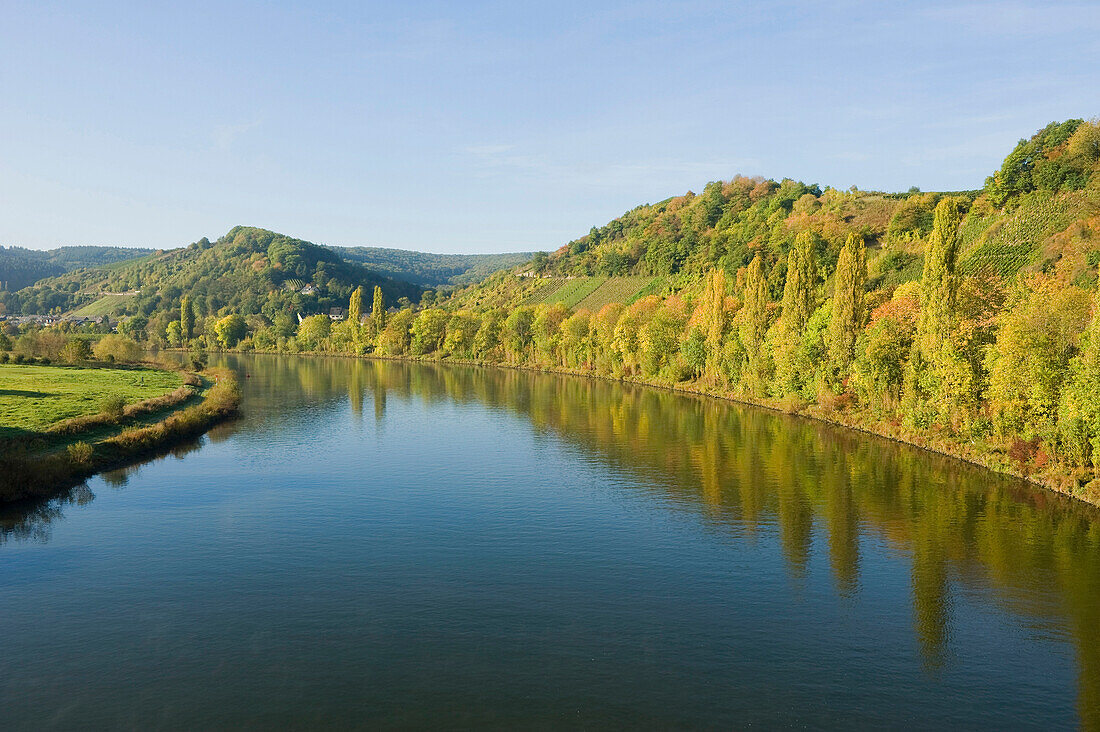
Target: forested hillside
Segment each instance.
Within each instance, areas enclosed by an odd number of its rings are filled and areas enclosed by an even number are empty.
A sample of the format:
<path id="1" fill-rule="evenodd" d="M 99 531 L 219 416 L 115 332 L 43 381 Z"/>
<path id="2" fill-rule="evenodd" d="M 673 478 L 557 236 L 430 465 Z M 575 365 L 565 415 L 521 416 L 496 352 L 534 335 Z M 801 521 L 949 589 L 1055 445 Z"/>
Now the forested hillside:
<path id="1" fill-rule="evenodd" d="M 532 256 L 532 252 L 492 254 L 441 254 L 375 247 L 333 247 L 329 247 L 346 260 L 359 263 L 373 270 L 390 277 L 430 288 L 473 284 L 500 270 L 509 269 L 528 262 Z"/>
<path id="2" fill-rule="evenodd" d="M 42 279 L 62 274 L 79 268 L 94 267 L 141 257 L 149 254 L 154 250 L 134 248 L 95 246 L 67 246 L 42 251 L 13 246 L 9 247 L 0 246 L 0 290 L 17 290 L 30 285 Z"/>
<path id="3" fill-rule="evenodd" d="M 214 243 L 204 238 L 184 248 L 164 252 L 119 265 L 71 272 L 13 293 L 0 293 L 0 303 L 11 313 L 67 312 L 80 307 L 95 311 L 97 303 L 110 303 L 104 314 L 134 319 L 128 329 L 151 339 L 163 338 L 168 321 L 179 318 L 181 301 L 186 300 L 196 319 L 228 313 L 282 322 L 285 328 L 296 314 L 328 313 L 332 307 L 345 306 L 353 288 L 379 286 L 389 299 L 418 298 L 421 287 L 388 279 L 355 263 L 347 262 L 329 249 L 259 228 L 236 227 Z"/>

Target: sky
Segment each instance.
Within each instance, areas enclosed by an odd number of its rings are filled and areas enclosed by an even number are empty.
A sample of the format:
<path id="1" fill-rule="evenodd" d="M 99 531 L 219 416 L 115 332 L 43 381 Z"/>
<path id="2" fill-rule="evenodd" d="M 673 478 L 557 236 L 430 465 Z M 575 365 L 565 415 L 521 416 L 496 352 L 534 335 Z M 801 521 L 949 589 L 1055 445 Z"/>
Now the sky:
<path id="1" fill-rule="evenodd" d="M 206 236 L 213 240 L 238 224 L 260 226 L 322 244 L 396 247 L 438 252 L 550 251 L 632 208 L 743 174 L 870 190 L 960 190 L 980 187 L 1017 141 L 1053 120 L 1100 115 L 1100 2 L 599 2 L 186 2 L 0 2 L 0 244 L 47 248 L 75 243 L 174 248 Z"/>

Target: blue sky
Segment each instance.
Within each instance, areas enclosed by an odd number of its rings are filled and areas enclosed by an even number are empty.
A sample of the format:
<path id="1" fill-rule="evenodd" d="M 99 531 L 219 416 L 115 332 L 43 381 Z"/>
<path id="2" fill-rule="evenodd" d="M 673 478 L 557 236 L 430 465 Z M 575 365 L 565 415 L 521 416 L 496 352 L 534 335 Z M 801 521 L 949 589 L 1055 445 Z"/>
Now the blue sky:
<path id="1" fill-rule="evenodd" d="M 244 224 L 261 226 L 324 244 L 393 246 L 447 253 L 552 249 L 629 209 L 742 173 L 872 190 L 977 188 L 1017 141 L 1053 119 L 1100 116 L 1100 3 L 588 2 L 182 3 L 57 3 L 0 1 L 0 244 L 41 248 L 73 243 L 173 247 Z"/>

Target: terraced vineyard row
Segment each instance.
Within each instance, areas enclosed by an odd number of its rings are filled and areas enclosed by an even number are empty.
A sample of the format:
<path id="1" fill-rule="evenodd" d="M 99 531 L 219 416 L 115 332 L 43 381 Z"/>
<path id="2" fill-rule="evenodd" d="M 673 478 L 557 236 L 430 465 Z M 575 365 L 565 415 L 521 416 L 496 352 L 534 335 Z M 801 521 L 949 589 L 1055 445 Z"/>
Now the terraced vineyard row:
<path id="1" fill-rule="evenodd" d="M 656 292 L 664 282 L 663 278 L 648 276 L 627 276 L 623 277 L 579 277 L 571 279 L 559 278 L 547 278 L 531 291 L 525 301 L 528 305 L 561 303 L 574 310 L 586 309 L 595 313 L 606 304 L 613 303 L 629 304 L 640 297 Z"/>
<path id="2" fill-rule="evenodd" d="M 577 304 L 585 298 L 606 281 L 607 277 L 581 277 L 566 281 L 557 289 L 543 297 L 539 302 L 546 304 L 562 303 L 571 308 L 575 308 Z"/>
<path id="3" fill-rule="evenodd" d="M 969 275 L 989 273 L 1010 277 L 1037 258 L 1041 241 L 1068 226 L 1074 217 L 1071 208 L 1063 196 L 1025 203 L 1014 215 L 989 228 L 961 258 L 959 269 L 961 273 Z"/>
<path id="4" fill-rule="evenodd" d="M 643 296 L 656 290 L 663 282 L 663 278 L 647 276 L 631 276 L 627 277 L 612 277 L 608 278 L 583 299 L 578 302 L 574 309 L 585 309 L 596 313 L 604 306 L 610 303 L 619 303 L 628 304 Z"/>

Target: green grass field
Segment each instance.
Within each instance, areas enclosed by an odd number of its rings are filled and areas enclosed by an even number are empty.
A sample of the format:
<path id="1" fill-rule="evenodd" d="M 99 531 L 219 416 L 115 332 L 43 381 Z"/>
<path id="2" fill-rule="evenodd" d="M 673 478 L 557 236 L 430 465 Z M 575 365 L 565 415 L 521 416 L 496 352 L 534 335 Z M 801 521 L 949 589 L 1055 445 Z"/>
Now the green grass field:
<path id="1" fill-rule="evenodd" d="M 84 368 L 3 364 L 0 368 L 0 438 L 41 431 L 50 425 L 63 419 L 99 413 L 106 398 L 119 395 L 129 404 L 169 393 L 182 385 L 180 373 L 148 369 L 130 369 Z"/>
<path id="2" fill-rule="evenodd" d="M 74 311 L 71 315 L 85 317 L 107 315 L 113 314 L 121 305 L 125 303 L 133 297 L 133 295 L 105 295 L 105 296 Z"/>

